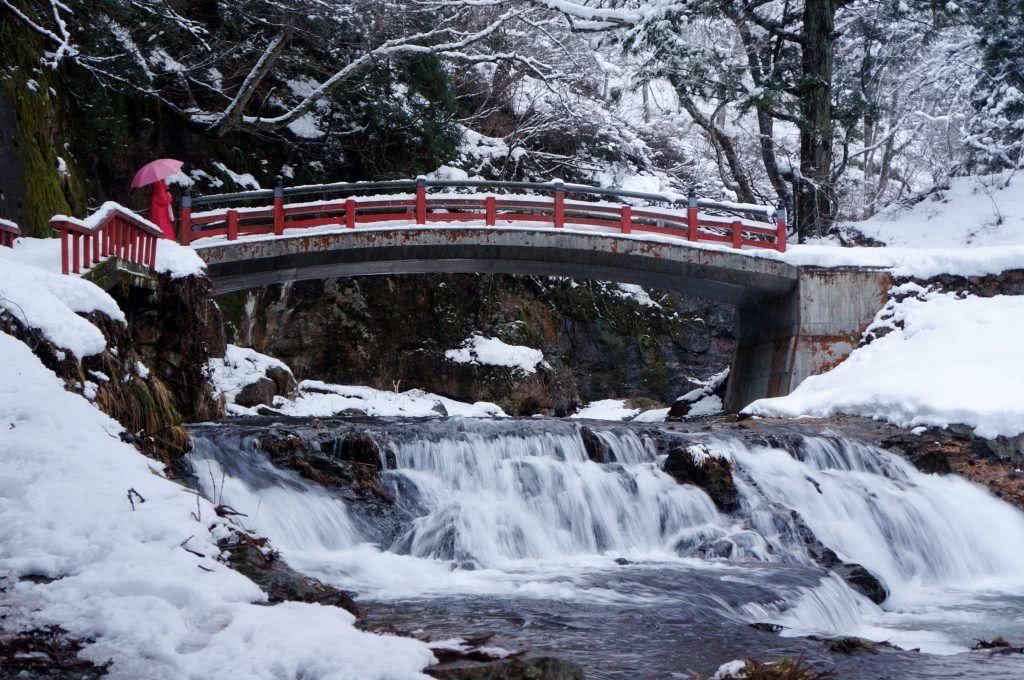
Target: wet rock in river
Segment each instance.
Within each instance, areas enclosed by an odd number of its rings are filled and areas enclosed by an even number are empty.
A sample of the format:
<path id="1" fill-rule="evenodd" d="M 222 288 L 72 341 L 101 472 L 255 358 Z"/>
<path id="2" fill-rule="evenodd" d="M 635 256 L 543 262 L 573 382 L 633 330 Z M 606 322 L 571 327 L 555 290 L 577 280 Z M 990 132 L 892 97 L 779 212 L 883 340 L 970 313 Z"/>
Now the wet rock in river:
<path id="1" fill-rule="evenodd" d="M 585 449 L 590 460 L 597 463 L 606 463 L 614 461 L 614 456 L 609 445 L 601 438 L 589 427 L 582 427 L 580 430 L 580 436 L 583 442 Z"/>
<path id="2" fill-rule="evenodd" d="M 275 382 L 269 378 L 261 377 L 256 381 L 245 386 L 239 393 L 235 399 L 235 403 L 244 407 L 254 407 L 260 405 L 271 405 L 276 392 Z"/>
<path id="3" fill-rule="evenodd" d="M 734 512 L 738 506 L 737 490 L 733 477 L 732 463 L 726 458 L 715 454 L 702 444 L 678 444 L 670 448 L 663 470 L 681 484 L 690 484 L 699 487 L 705 491 L 718 508 L 724 512 Z"/>

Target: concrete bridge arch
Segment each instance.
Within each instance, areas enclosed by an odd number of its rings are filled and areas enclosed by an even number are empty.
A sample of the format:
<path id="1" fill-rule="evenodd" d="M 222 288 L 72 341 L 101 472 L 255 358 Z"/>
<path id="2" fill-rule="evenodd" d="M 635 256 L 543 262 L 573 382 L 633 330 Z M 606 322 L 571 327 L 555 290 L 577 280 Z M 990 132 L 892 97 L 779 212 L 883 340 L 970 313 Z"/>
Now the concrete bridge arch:
<path id="1" fill-rule="evenodd" d="M 562 276 L 636 284 L 674 290 L 736 306 L 738 313 L 737 343 L 726 401 L 727 410 L 736 411 L 757 398 L 787 394 L 806 377 L 827 369 L 844 359 L 858 343 L 863 331 L 884 303 L 890 283 L 886 272 L 861 269 L 826 269 L 797 267 L 776 256 L 755 256 L 746 251 L 702 247 L 670 239 L 637 238 L 611 233 L 576 230 L 438 225 L 426 227 L 415 225 L 235 240 L 204 239 L 192 245 L 207 264 L 216 295 L 278 283 L 324 278 L 423 273 L 493 273 Z"/>

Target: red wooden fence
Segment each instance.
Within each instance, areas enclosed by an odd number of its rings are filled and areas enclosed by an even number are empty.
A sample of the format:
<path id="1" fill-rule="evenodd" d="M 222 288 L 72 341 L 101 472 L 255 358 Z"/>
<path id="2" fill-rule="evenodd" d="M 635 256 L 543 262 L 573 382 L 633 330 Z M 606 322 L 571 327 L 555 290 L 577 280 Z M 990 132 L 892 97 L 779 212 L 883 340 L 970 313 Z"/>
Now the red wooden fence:
<path id="1" fill-rule="evenodd" d="M 480 222 L 493 227 L 500 221 L 549 224 L 558 229 L 570 225 L 607 227 L 625 234 L 639 232 L 668 235 L 692 241 L 725 243 L 735 248 L 750 247 L 785 251 L 787 226 L 785 210 L 700 200 L 691 193 L 683 209 L 670 207 L 679 201 L 672 197 L 554 182 L 542 184 L 477 181 L 431 181 L 422 179 L 375 183 L 347 183 L 244 192 L 183 199 L 180 217 L 181 242 L 186 245 L 199 238 L 223 235 L 229 240 L 252 234 L 283 234 L 285 229 L 337 225 L 352 229 L 362 224 L 401 221 L 422 225 L 439 222 Z M 427 187 L 531 191 L 545 195 L 428 194 Z M 566 199 L 567 195 L 575 196 L 643 199 L 664 205 L 641 206 Z M 323 196 L 329 194 L 349 194 L 324 200 L 288 202 L 296 197 Z M 389 192 L 405 195 L 352 197 L 353 192 Z M 192 212 L 199 205 L 210 207 L 202 212 Z"/>
<path id="2" fill-rule="evenodd" d="M 13 247 L 15 239 L 21 236 L 21 232 L 18 226 L 12 222 L 0 219 L 0 247 Z"/>
<path id="3" fill-rule="evenodd" d="M 157 245 L 163 234 L 157 226 L 133 212 L 113 202 L 108 202 L 87 219 L 81 220 L 65 216 L 56 216 L 50 220 L 50 226 L 60 233 L 61 243 L 61 266 L 63 274 L 80 273 L 107 257 L 117 257 L 151 269 L 155 262 Z"/>

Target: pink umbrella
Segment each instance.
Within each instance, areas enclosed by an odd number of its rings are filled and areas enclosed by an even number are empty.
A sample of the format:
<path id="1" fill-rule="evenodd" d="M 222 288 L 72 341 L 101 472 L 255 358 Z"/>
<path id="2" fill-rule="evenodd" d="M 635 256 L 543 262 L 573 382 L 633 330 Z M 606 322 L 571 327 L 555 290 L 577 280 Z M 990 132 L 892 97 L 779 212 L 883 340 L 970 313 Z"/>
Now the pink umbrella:
<path id="1" fill-rule="evenodd" d="M 178 172 L 182 166 L 183 162 L 175 159 L 163 158 L 151 162 L 142 167 L 136 174 L 133 179 L 131 185 L 132 188 L 145 186 L 164 179 Z"/>

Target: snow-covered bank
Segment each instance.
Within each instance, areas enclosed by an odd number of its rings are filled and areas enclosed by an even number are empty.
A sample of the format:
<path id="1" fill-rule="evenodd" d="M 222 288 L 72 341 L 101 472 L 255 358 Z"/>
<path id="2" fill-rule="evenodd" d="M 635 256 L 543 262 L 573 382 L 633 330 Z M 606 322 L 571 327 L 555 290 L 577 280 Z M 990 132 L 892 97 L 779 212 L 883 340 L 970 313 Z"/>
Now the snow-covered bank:
<path id="1" fill-rule="evenodd" d="M 865 221 L 847 224 L 845 228 L 890 246 L 919 249 L 923 247 L 939 248 L 1017 246 L 1024 244 L 1024 179 L 1008 172 L 994 175 L 959 177 L 949 178 L 947 187 L 923 194 L 918 201 L 908 206 L 896 205 Z"/>
<path id="2" fill-rule="evenodd" d="M 490 402 L 465 403 L 417 389 L 402 392 L 380 390 L 369 387 L 332 384 L 316 380 L 304 380 L 298 383 L 296 394 L 290 395 L 275 395 L 270 403 L 266 404 L 282 415 L 301 417 L 329 417 L 353 410 L 371 416 L 437 417 L 448 415 L 472 417 L 502 417 L 506 415 L 500 407 Z M 260 406 L 248 406 L 235 402 L 245 388 L 262 380 L 269 380 L 269 371 L 276 369 L 291 374 L 291 369 L 281 361 L 248 348 L 228 344 L 225 358 L 211 361 L 209 369 L 215 389 L 226 398 L 228 412 L 234 415 L 256 415 Z"/>
<path id="3" fill-rule="evenodd" d="M 120 426 L 81 397 L 66 391 L 61 381 L 20 342 L 0 332 L 0 486 L 0 584 L 5 627 L 19 629 L 59 624 L 75 637 L 96 639 L 86 646 L 82 655 L 100 664 L 112 659 L 111 678 L 289 677 L 346 678 L 421 678 L 420 670 L 433 660 L 428 646 L 415 640 L 370 634 L 354 629 L 352 616 L 342 609 L 298 603 L 264 606 L 265 596 L 254 583 L 219 562 L 217 540 L 227 535 L 210 504 L 160 475 L 159 466 L 119 439 Z M 30 575 L 57 579 L 50 583 L 18 580 Z M 131 489 L 138 493 L 133 510 L 125 494 Z"/>
<path id="4" fill-rule="evenodd" d="M 879 314 L 868 333 L 888 329 L 887 334 L 854 351 L 845 361 L 827 373 L 807 378 L 789 396 L 755 401 L 744 411 L 750 414 L 785 417 L 811 416 L 822 417 L 843 413 L 886 420 L 902 427 L 968 425 L 981 437 L 1014 436 L 1024 432 L 1024 402 L 1018 397 L 1024 376 L 1020 339 L 1024 336 L 1024 296 L 960 297 L 952 293 L 926 292 L 915 284 L 906 284 L 895 293 L 915 293 L 899 301 L 892 300 Z"/>

